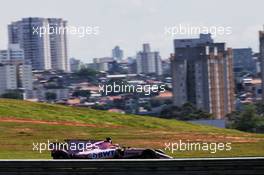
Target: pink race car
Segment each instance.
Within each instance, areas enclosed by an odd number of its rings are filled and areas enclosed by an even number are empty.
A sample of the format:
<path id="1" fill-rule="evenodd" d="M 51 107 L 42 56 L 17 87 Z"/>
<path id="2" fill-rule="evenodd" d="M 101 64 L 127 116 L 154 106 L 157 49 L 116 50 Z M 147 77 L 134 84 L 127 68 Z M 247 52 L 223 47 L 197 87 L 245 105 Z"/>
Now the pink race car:
<path id="1" fill-rule="evenodd" d="M 53 143 L 50 145 L 51 151 L 51 156 L 55 159 L 170 159 L 173 158 L 167 155 L 161 150 L 148 149 L 144 148 L 139 148 L 121 147 L 117 144 L 113 144 L 111 138 L 106 138 L 106 140 L 100 140 L 102 141 L 94 140 L 65 140 L 65 143 Z"/>

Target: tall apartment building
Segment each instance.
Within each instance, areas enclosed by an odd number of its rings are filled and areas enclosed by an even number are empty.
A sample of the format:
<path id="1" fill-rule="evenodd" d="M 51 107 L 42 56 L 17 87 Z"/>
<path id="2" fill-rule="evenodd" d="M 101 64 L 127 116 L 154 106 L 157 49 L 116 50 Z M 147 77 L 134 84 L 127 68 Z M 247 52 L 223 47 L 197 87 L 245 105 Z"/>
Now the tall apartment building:
<path id="1" fill-rule="evenodd" d="M 151 52 L 150 45 L 148 44 L 143 44 L 143 51 L 139 52 L 138 52 L 136 60 L 137 66 L 137 73 L 139 74 L 141 73 L 146 74 L 153 73 L 158 75 L 162 75 L 162 63 L 161 58 L 159 54 L 159 52 Z"/>
<path id="2" fill-rule="evenodd" d="M 120 61 L 123 59 L 123 50 L 121 50 L 119 46 L 114 46 L 116 47 L 112 49 L 112 57 L 117 60 Z"/>
<path id="3" fill-rule="evenodd" d="M 17 89 L 17 70 L 15 65 L 6 65 L 0 64 L 0 95 L 4 93 L 8 90 L 13 90 Z"/>
<path id="4" fill-rule="evenodd" d="M 10 60 L 24 60 L 24 51 L 20 48 L 19 44 L 11 44 L 9 45 L 7 50 L 0 50 L 0 63 L 3 63 Z"/>
<path id="5" fill-rule="evenodd" d="M 24 90 L 31 90 L 33 89 L 32 76 L 32 70 L 31 65 L 21 64 L 17 64 L 13 63 L 11 64 L 0 64 L 0 94 L 2 94 L 8 91 L 9 90 L 23 89 Z"/>
<path id="6" fill-rule="evenodd" d="M 76 72 L 80 70 L 82 65 L 84 64 L 79 60 L 74 58 L 70 58 L 70 71 L 72 72 Z"/>
<path id="7" fill-rule="evenodd" d="M 20 48 L 24 50 L 25 59 L 30 60 L 32 65 L 32 68 L 38 70 L 46 70 L 50 69 L 59 70 L 69 71 L 69 67 L 67 51 L 67 32 L 63 29 L 67 26 L 67 22 L 61 19 L 51 18 L 24 18 L 19 21 L 13 22 L 8 26 L 9 44 L 20 44 Z M 42 35 L 40 35 L 40 30 L 45 28 L 46 32 L 42 31 Z M 52 30 L 61 32 L 48 33 Z"/>
<path id="8" fill-rule="evenodd" d="M 200 109 L 202 109 L 213 114 L 215 118 L 222 119 L 227 114 L 234 110 L 234 90 L 232 58 L 232 48 L 225 49 L 225 43 L 214 43 L 210 35 L 211 34 L 201 34 L 199 39 L 178 39 L 174 40 L 175 55 L 171 57 L 171 66 L 173 82 L 172 81 L 174 98 L 173 96 L 174 105 L 181 106 L 186 102 L 190 102 Z"/>
<path id="9" fill-rule="evenodd" d="M 62 31 L 65 33 L 61 33 L 59 34 L 54 32 L 54 33 L 49 35 L 50 39 L 50 48 L 51 62 L 51 66 L 53 70 L 59 70 L 70 71 L 70 67 L 68 58 L 67 47 L 67 31 L 65 30 Z M 67 27 L 67 21 L 61 19 L 53 18 L 48 18 L 48 21 L 49 25 L 51 28 L 64 29 Z"/>
<path id="10" fill-rule="evenodd" d="M 33 89 L 32 76 L 32 69 L 31 65 L 26 63 L 24 59 L 24 55 L 23 50 L 20 49 L 19 45 L 15 45 L 13 44 L 12 46 L 11 44 L 7 50 L 1 50 L 0 53 L 0 94 L 2 94 L 9 90 L 22 89 L 27 90 L 31 90 Z"/>
<path id="11" fill-rule="evenodd" d="M 261 71 L 262 87 L 262 100 L 264 103 L 264 31 L 259 31 L 259 55 L 260 63 Z"/>
<path id="12" fill-rule="evenodd" d="M 251 48 L 235 48 L 237 49 L 233 49 L 233 67 L 236 73 L 237 72 L 248 71 L 254 73 L 256 73 L 256 60 L 253 59 L 253 53 Z"/>
<path id="13" fill-rule="evenodd" d="M 110 63 L 114 61 L 114 58 L 110 57 L 104 57 L 100 58 L 94 58 L 93 61 L 93 65 L 92 63 L 93 67 L 92 65 L 93 69 L 94 69 L 98 71 L 104 71 L 102 72 L 108 71 L 110 67 Z"/>

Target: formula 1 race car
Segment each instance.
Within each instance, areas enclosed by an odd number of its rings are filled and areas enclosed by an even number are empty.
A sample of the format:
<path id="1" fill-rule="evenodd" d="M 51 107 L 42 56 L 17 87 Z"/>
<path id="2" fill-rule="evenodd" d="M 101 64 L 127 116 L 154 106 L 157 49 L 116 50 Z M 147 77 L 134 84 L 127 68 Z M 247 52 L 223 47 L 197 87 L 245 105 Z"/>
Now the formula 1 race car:
<path id="1" fill-rule="evenodd" d="M 121 147 L 117 144 L 113 144 L 111 138 L 106 138 L 106 140 L 99 141 L 93 140 L 65 140 L 65 143 L 54 143 L 50 144 L 51 156 L 55 159 L 170 159 L 173 158 L 167 155 L 161 150 L 148 149 L 144 148 L 139 148 Z"/>

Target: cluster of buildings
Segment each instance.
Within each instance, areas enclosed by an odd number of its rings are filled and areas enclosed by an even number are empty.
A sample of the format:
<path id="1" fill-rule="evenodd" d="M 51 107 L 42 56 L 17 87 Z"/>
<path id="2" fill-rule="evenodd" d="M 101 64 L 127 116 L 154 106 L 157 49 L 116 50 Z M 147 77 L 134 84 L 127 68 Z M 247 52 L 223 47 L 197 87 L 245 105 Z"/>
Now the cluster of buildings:
<path id="1" fill-rule="evenodd" d="M 11 23 L 8 27 L 8 46 L 7 50 L 0 50 L 0 71 L 1 73 L 0 78 L 1 82 L 0 89 L 0 94 L 4 93 L 11 90 L 20 90 L 24 92 L 24 97 L 26 98 L 33 94 L 34 87 L 33 86 L 34 76 L 33 78 L 32 70 L 55 70 L 69 72 L 70 70 L 67 49 L 67 33 L 65 32 L 51 34 L 48 32 L 43 32 L 41 36 L 33 30 L 36 28 L 41 28 L 47 30 L 54 28 L 62 28 L 67 26 L 67 22 L 62 19 L 58 18 L 22 18 L 24 19 Z"/>
<path id="2" fill-rule="evenodd" d="M 119 69 L 116 67 L 119 67 L 123 69 L 128 73 L 135 74 L 154 74 L 158 76 L 162 75 L 163 71 L 163 67 L 164 61 L 162 61 L 160 54 L 156 51 L 151 51 L 150 45 L 149 43 L 145 43 L 144 45 L 143 43 L 143 50 L 137 53 L 135 57 L 135 58 L 130 57 L 126 59 L 123 58 L 123 50 L 121 50 L 119 46 L 114 47 L 112 50 L 112 57 L 108 57 L 96 58 L 93 59 L 93 63 L 86 65 L 90 68 L 94 69 L 98 71 L 111 71 L 111 69 Z"/>
<path id="3" fill-rule="evenodd" d="M 260 48 L 259 53 L 253 53 L 252 48 L 226 48 L 226 43 L 215 43 L 209 35 L 201 34 L 199 38 L 193 39 L 175 39 L 174 44 L 175 54 L 171 56 L 171 63 L 173 98 L 173 105 L 180 106 L 187 102 L 190 102 L 199 108 L 213 114 L 215 118 L 220 119 L 224 118 L 225 115 L 236 110 L 240 110 L 243 104 L 254 103 L 263 101 L 264 97 L 264 82 L 261 80 L 264 80 L 264 32 L 260 30 L 259 35 Z"/>
<path id="4" fill-rule="evenodd" d="M 69 71 L 69 66 L 67 48 L 67 34 L 66 29 L 64 32 L 56 33 L 50 33 L 46 30 L 59 28 L 61 29 L 66 28 L 67 22 L 62 19 L 58 18 L 24 18 L 20 21 L 12 22 L 8 27 L 8 34 L 9 44 L 19 44 L 21 48 L 24 52 L 25 59 L 30 61 L 33 69 L 38 70 L 51 70 L 49 69 L 58 70 Z M 33 30 L 36 28 L 45 29 L 45 32 L 40 31 L 36 32 Z M 41 37 L 37 32 L 42 32 Z"/>
<path id="5" fill-rule="evenodd" d="M 188 102 L 192 103 L 198 108 L 213 114 L 216 119 L 223 119 L 225 115 L 239 108 L 239 104 L 257 102 L 264 98 L 264 75 L 264 31 L 259 31 L 260 53 L 253 53 L 252 48 L 240 48 L 234 49 L 226 48 L 226 43 L 218 43 L 213 41 L 210 34 L 200 34 L 199 38 L 185 39 L 174 39 L 174 53 L 167 59 L 162 59 L 159 52 L 151 50 L 150 44 L 144 42 L 142 50 L 133 57 L 125 58 L 123 50 L 118 46 L 113 47 L 111 56 L 99 58 L 94 58 L 92 63 L 84 63 L 74 58 L 69 59 L 68 55 L 67 32 L 53 33 L 43 32 L 41 36 L 35 33 L 34 28 L 67 28 L 67 21 L 59 18 L 24 18 L 8 25 L 8 48 L 0 51 L 0 95 L 12 90 L 22 90 L 25 99 L 35 99 L 39 101 L 48 101 L 52 99 L 57 102 L 73 105 L 95 107 L 123 113 L 149 114 L 158 115 L 164 105 L 174 105 L 179 107 Z M 130 84 L 166 84 L 166 92 L 153 94 L 147 97 L 141 94 L 113 94 L 106 96 L 99 92 L 97 84 L 110 82 L 114 80 L 124 81 Z M 74 73 L 82 68 L 94 69 L 99 73 L 93 81 L 74 77 Z M 73 95 L 80 91 L 89 91 L 89 97 L 84 97 Z"/>

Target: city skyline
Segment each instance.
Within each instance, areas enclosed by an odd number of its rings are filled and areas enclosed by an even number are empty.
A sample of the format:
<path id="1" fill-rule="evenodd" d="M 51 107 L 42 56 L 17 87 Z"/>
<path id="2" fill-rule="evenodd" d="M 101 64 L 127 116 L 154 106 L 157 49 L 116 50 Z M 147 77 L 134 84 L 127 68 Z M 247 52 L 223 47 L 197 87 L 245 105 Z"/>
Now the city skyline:
<path id="1" fill-rule="evenodd" d="M 150 1 L 133 0 L 129 1 L 114 0 L 108 1 L 88 1 L 78 0 L 73 3 L 59 0 L 55 2 L 50 0 L 40 4 L 33 0 L 19 1 L 12 0 L 5 3 L 6 8 L 1 9 L 0 15 L 6 17 L 0 21 L 0 49 L 6 49 L 8 44 L 7 29 L 7 25 L 13 22 L 27 17 L 62 18 L 68 21 L 69 25 L 80 26 L 99 26 L 101 33 L 97 36 L 92 36 L 81 38 L 71 35 L 69 37 L 69 57 L 74 57 L 85 62 L 92 62 L 92 58 L 111 56 L 111 51 L 114 46 L 118 45 L 124 52 L 124 57 L 135 56 L 137 52 L 141 50 L 142 43 L 151 43 L 153 50 L 159 51 L 162 58 L 168 58 L 173 51 L 173 39 L 197 37 L 197 35 L 190 36 L 182 35 L 177 35 L 173 37 L 164 35 L 164 27 L 169 26 L 175 26 L 181 24 L 187 24 L 195 26 L 203 25 L 204 26 L 228 26 L 232 27 L 232 35 L 219 36 L 213 39 L 218 42 L 226 41 L 228 47 L 237 48 L 244 48 L 251 47 L 255 53 L 258 51 L 258 31 L 262 29 L 263 21 L 259 18 L 255 18 L 261 16 L 261 8 L 264 4 L 261 0 L 254 3 L 247 2 L 240 4 L 238 8 L 234 9 L 235 6 L 238 6 L 237 2 L 222 1 L 216 5 L 212 4 L 210 0 L 198 1 L 190 0 L 185 2 L 169 1 L 164 2 L 160 0 Z M 245 13 L 249 7 L 255 9 L 249 13 Z M 71 8 L 74 4 L 77 10 Z M 4 9 L 13 9 L 11 12 Z M 186 9 L 190 9 L 189 13 Z"/>

